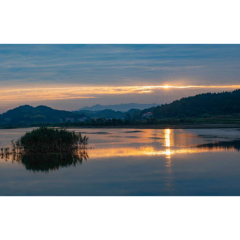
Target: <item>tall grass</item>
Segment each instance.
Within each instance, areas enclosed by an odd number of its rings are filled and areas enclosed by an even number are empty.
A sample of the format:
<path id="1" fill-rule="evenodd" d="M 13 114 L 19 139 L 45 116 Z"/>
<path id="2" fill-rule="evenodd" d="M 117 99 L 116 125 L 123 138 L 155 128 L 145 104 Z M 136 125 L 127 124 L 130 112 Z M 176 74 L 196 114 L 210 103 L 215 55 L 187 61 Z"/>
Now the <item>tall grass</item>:
<path id="1" fill-rule="evenodd" d="M 12 148 L 18 152 L 23 150 L 25 154 L 28 153 L 52 153 L 71 152 L 80 149 L 85 148 L 88 142 L 88 137 L 82 137 L 81 133 L 77 133 L 68 131 L 64 129 L 58 129 L 52 128 L 42 127 L 28 132 L 18 140 L 16 142 L 12 142 Z"/>
<path id="2" fill-rule="evenodd" d="M 12 151 L 9 151 L 10 147 L 2 148 L 0 149 L 1 151 L 0 157 L 8 160 L 11 154 L 13 160 L 23 164 L 27 170 L 36 171 L 46 171 L 53 170 L 57 169 L 61 167 L 66 167 L 72 165 L 81 164 L 83 159 L 87 161 L 88 155 L 85 149 L 88 142 L 88 137 L 84 136 L 82 137 L 81 133 L 77 133 L 65 130 L 66 129 L 58 129 L 43 127 L 28 132 L 17 141 L 12 141 Z"/>

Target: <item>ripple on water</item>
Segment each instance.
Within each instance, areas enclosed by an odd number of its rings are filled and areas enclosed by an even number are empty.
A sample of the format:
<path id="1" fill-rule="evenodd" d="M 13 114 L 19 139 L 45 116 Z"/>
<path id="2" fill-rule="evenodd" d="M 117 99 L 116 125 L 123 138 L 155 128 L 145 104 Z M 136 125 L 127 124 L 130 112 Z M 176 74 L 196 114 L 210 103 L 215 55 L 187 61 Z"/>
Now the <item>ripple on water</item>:
<path id="1" fill-rule="evenodd" d="M 137 131 L 126 131 L 123 133 L 135 133 L 142 132 L 144 131 L 140 131 L 136 130 Z"/>
<path id="2" fill-rule="evenodd" d="M 112 133 L 106 132 L 80 132 L 83 134 L 110 134 Z"/>

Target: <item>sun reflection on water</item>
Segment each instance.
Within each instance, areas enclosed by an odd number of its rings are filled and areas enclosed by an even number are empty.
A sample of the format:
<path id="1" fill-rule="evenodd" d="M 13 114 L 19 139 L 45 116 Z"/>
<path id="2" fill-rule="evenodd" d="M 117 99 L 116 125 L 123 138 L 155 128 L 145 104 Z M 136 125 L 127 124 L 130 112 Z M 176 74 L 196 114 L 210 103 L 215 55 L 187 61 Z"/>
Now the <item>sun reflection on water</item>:
<path id="1" fill-rule="evenodd" d="M 112 158 L 116 157 L 147 156 L 161 156 L 165 157 L 167 161 L 165 166 L 170 167 L 173 160 L 173 156 L 179 156 L 177 155 L 187 154 L 202 153 L 212 151 L 218 152 L 225 151 L 236 151 L 236 147 L 232 146 L 231 148 L 231 141 L 227 146 L 223 146 L 219 143 L 207 144 L 198 144 L 203 143 L 202 138 L 195 134 L 186 133 L 182 130 L 178 130 L 168 129 L 160 130 L 144 129 L 144 131 L 131 131 L 131 136 L 135 136 L 135 138 L 130 138 L 125 132 L 117 131 L 112 134 L 107 136 L 99 135 L 90 135 L 90 139 L 98 139 L 89 146 L 88 153 L 91 160 L 97 159 Z M 0 162 L 3 162 L 5 160 L 0 155 Z M 111 141 L 108 141 L 110 137 Z"/>
<path id="2" fill-rule="evenodd" d="M 165 135 L 164 133 L 165 139 L 165 145 L 166 147 L 170 147 L 170 138 L 171 130 L 169 129 L 165 129 L 164 131 Z"/>
<path id="3" fill-rule="evenodd" d="M 164 131 L 165 135 L 164 133 L 165 139 L 165 147 L 167 147 L 169 148 L 165 150 L 166 158 L 170 159 L 171 158 L 171 154 L 170 145 L 171 147 L 170 138 L 171 130 L 169 129 L 165 129 Z M 171 160 L 169 160 L 167 164 L 169 167 L 171 164 Z"/>

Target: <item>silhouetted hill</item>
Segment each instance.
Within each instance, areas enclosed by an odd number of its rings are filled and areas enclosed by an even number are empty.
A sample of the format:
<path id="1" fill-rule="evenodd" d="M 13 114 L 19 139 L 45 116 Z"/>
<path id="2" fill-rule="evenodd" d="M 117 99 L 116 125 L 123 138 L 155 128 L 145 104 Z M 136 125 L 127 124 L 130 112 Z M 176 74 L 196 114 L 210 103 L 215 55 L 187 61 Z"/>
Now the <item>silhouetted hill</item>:
<path id="1" fill-rule="evenodd" d="M 201 94 L 194 96 L 180 99 L 169 104 L 166 104 L 141 111 L 141 114 L 150 111 L 152 112 L 155 118 L 173 118 L 196 117 L 204 117 L 220 115 L 231 115 L 240 113 L 240 89 L 239 89 L 232 92 L 212 93 Z"/>
<path id="2" fill-rule="evenodd" d="M 93 118 L 112 118 L 119 119 L 124 118 L 125 114 L 124 112 L 111 110 L 112 109 L 104 109 L 106 110 L 98 111 L 92 111 L 86 110 L 76 111 L 78 112 L 86 115 Z"/>
<path id="3" fill-rule="evenodd" d="M 91 107 L 85 107 L 75 111 L 79 111 L 85 110 L 92 111 L 98 111 L 107 110 L 105 109 L 111 110 L 125 112 L 130 110 L 131 109 L 139 109 L 141 110 L 152 107 L 159 105 L 155 103 L 151 104 L 144 104 L 132 103 L 128 103 L 128 104 L 110 105 L 104 105 L 106 106 L 100 105 L 98 104 Z"/>
<path id="4" fill-rule="evenodd" d="M 28 105 L 24 105 L 10 110 L 0 115 L 0 123 L 22 124 L 31 123 L 54 123 L 63 122 L 67 121 L 66 118 L 71 118 L 76 119 L 81 118 L 87 116 L 82 113 L 76 113 L 60 110 L 56 110 L 46 106 L 41 106 L 33 107 Z"/>
<path id="5" fill-rule="evenodd" d="M 138 109 L 130 109 L 130 110 L 126 112 L 116 111 L 109 109 L 104 109 L 106 110 L 98 111 L 93 111 L 85 110 L 77 111 L 77 113 L 81 113 L 84 114 L 89 117 L 94 118 L 109 118 L 118 119 L 122 119 L 127 117 L 129 120 L 129 115 L 131 116 L 136 112 L 140 112 L 140 110 Z"/>
<path id="6" fill-rule="evenodd" d="M 98 124 L 103 124 L 100 126 L 111 126 L 115 124 L 142 124 L 164 124 L 195 123 L 223 123 L 239 123 L 240 111 L 240 89 L 232 92 L 212 93 L 201 94 L 194 96 L 180 99 L 169 104 L 167 104 L 142 110 L 136 109 L 131 109 L 127 112 L 115 111 L 111 109 L 107 109 L 100 111 L 93 111 L 85 110 L 74 112 L 60 110 L 56 110 L 46 106 L 33 107 L 28 105 L 18 107 L 0 115 L 0 123 L 1 127 L 27 126 L 36 125 L 42 123 L 46 123 L 53 124 L 55 126 L 59 125 L 63 126 L 71 124 L 64 124 L 67 122 L 71 122 L 72 126 L 98 126 Z M 153 112 L 153 117 L 145 118 L 143 120 L 142 115 L 147 112 Z M 62 125 L 57 123 L 63 123 Z"/>

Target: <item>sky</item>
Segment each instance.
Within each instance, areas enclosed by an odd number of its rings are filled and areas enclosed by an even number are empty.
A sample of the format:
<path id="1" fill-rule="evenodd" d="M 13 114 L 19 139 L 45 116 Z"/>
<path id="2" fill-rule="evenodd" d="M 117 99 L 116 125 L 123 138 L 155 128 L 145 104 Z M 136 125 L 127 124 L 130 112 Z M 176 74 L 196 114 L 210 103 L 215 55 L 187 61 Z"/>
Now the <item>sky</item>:
<path id="1" fill-rule="evenodd" d="M 87 106 L 91 106 L 96 104 L 107 105 L 125 103 L 154 103 L 161 104 L 168 103 L 181 98 L 207 92 L 214 92 L 231 91 L 240 87 L 240 45 L 178 45 L 162 44 L 154 45 L 150 44 L 142 45 L 102 45 L 90 44 L 84 45 L 80 44 L 76 45 L 71 44 L 59 45 L 47 45 L 41 44 L 9 45 L 0 44 L 0 113 L 19 106 L 28 104 L 32 106 L 45 105 L 58 109 L 69 110 L 75 110 Z"/>

